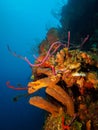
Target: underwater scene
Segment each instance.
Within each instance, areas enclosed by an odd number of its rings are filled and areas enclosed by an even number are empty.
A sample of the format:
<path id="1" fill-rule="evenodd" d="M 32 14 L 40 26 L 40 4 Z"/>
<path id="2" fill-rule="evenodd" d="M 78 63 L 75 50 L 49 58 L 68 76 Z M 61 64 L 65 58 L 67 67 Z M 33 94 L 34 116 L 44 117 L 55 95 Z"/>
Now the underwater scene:
<path id="1" fill-rule="evenodd" d="M 0 130 L 98 130 L 98 0 L 35 0 L 37 1 L 29 0 L 4 0 L 0 2 L 0 62 L 0 126 Z"/>

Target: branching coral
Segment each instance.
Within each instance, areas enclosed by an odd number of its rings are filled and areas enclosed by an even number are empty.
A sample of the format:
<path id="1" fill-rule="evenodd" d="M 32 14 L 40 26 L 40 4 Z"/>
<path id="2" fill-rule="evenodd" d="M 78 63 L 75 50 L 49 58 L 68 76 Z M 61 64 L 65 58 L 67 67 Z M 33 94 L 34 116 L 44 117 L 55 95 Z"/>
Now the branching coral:
<path id="1" fill-rule="evenodd" d="M 66 46 L 59 41 L 56 42 L 54 42 L 50 47 L 46 55 L 41 62 L 41 63 L 36 64 L 32 64 L 27 58 L 28 57 L 24 57 L 24 59 L 31 67 L 35 67 L 36 65 L 36 67 L 40 66 L 51 56 L 50 52 L 52 49 L 54 45 L 59 44 L 61 47 L 61 45 L 64 46 Z"/>

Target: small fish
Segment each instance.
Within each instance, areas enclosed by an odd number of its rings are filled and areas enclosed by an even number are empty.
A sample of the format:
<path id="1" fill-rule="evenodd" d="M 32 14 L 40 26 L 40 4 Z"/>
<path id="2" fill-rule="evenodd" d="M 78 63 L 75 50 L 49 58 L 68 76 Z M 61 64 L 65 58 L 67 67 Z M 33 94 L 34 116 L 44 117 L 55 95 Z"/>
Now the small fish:
<path id="1" fill-rule="evenodd" d="M 85 77 L 87 75 L 85 73 L 81 72 L 80 73 L 76 72 L 71 75 L 73 76 L 80 76 Z"/>
<path id="2" fill-rule="evenodd" d="M 34 75 L 33 74 L 30 78 L 32 81 L 34 79 Z"/>

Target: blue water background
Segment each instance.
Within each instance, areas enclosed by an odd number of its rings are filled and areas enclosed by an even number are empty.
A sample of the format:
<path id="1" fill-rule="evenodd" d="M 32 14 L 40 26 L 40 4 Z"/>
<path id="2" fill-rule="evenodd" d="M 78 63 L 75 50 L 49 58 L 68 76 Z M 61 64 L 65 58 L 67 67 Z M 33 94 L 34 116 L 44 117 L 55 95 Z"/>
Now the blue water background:
<path id="1" fill-rule="evenodd" d="M 37 51 L 38 45 L 43 38 L 44 40 L 47 30 L 51 27 L 55 27 L 60 26 L 60 24 L 58 20 L 51 14 L 51 9 L 58 9 L 59 7 L 60 6 L 56 3 L 60 1 L 62 4 L 62 1 L 54 0 L 35 0 L 37 1 L 31 0 L 1 0 L 0 3 L 0 130 L 41 130 L 43 124 L 44 116 L 44 111 L 35 107 L 31 106 L 28 102 L 30 97 L 26 97 L 20 98 L 18 102 L 13 102 L 13 97 L 23 94 L 27 93 L 27 91 L 17 91 L 7 88 L 6 83 L 9 80 L 12 85 L 17 86 L 17 84 L 21 84 L 22 86 L 26 86 L 30 79 L 31 73 L 31 69 L 28 64 L 24 61 L 18 58 L 11 55 L 7 49 L 7 45 L 9 45 L 12 50 L 16 52 L 16 53 L 29 58 L 32 63 L 34 62 L 34 58 L 32 56 L 34 53 L 37 57 L 38 55 Z M 44 96 L 44 90 L 42 90 L 35 94 L 35 95 L 39 95 Z"/>

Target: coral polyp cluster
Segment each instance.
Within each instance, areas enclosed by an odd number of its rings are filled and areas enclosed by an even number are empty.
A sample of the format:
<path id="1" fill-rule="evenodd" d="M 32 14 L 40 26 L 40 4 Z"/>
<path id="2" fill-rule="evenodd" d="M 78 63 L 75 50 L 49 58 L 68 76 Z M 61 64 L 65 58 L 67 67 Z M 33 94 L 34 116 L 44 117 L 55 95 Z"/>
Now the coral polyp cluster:
<path id="1" fill-rule="evenodd" d="M 56 47 L 61 45 L 63 47 L 57 50 L 56 51 L 51 49 L 54 53 L 50 51 L 48 51 L 48 55 L 42 54 L 36 59 L 35 64 L 37 64 L 33 67 L 32 71 L 34 76 L 35 77 L 33 81 L 28 83 L 28 93 L 30 94 L 35 92 L 42 88 L 45 88 L 45 91 L 47 95 L 47 98 L 45 99 L 39 96 L 31 97 L 29 101 L 30 104 L 40 108 L 43 109 L 49 113 L 49 115 L 45 123 L 44 129 L 47 130 L 83 130 L 81 129 L 90 130 L 93 128 L 96 130 L 98 129 L 98 116 L 96 115 L 98 112 L 97 107 L 98 109 L 98 100 L 97 102 L 98 96 L 97 97 L 98 91 L 98 65 L 97 54 L 93 54 L 90 52 L 85 52 L 78 49 L 72 49 L 70 50 L 68 46 L 66 48 L 61 42 L 57 42 L 56 44 L 55 42 Z M 90 117 L 95 116 L 92 118 Z M 54 46 L 50 47 L 51 48 Z"/>

